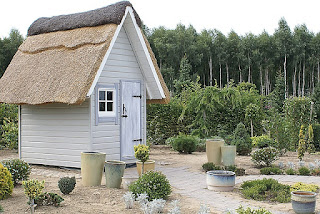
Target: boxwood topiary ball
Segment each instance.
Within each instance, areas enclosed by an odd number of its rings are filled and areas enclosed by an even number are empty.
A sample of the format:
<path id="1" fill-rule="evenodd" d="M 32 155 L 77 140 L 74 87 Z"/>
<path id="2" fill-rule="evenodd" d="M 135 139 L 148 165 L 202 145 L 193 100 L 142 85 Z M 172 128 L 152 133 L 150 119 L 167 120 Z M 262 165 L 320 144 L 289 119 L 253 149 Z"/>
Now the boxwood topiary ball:
<path id="1" fill-rule="evenodd" d="M 60 190 L 63 194 L 68 194 L 72 192 L 75 187 L 76 183 L 76 181 L 75 177 L 65 177 L 61 178 L 58 182 L 58 186 Z"/>

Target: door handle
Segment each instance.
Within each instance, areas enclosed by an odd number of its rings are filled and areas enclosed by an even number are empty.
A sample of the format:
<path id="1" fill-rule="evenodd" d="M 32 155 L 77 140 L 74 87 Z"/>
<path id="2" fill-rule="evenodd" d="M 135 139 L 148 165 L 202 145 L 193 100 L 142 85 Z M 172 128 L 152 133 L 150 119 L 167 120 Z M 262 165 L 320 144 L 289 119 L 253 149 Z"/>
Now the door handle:
<path id="1" fill-rule="evenodd" d="M 126 110 L 127 112 L 125 105 L 123 104 L 122 114 L 121 117 L 128 117 L 126 114 Z"/>

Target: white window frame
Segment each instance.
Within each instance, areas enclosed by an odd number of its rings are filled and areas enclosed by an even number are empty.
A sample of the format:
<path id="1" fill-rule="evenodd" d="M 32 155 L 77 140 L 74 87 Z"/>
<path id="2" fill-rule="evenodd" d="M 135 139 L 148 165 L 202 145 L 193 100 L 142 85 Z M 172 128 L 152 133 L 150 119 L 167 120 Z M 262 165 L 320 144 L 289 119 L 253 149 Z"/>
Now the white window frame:
<path id="1" fill-rule="evenodd" d="M 97 102 L 98 108 L 98 116 L 101 117 L 115 117 L 116 115 L 116 95 L 115 97 L 116 93 L 115 88 L 99 88 L 98 91 L 98 98 Z M 105 93 L 105 100 L 100 100 L 99 97 L 100 91 L 104 91 Z M 105 102 L 105 111 L 100 111 L 100 101 Z M 107 111 L 107 104 L 108 102 L 112 102 L 112 111 Z M 112 92 L 112 100 L 107 100 L 107 94 L 108 92 Z"/>
<path id="2" fill-rule="evenodd" d="M 119 124 L 119 111 L 118 106 L 119 106 L 118 102 L 119 102 L 118 94 L 119 88 L 119 84 L 116 83 L 111 85 L 107 85 L 97 84 L 95 90 L 95 123 L 96 127 L 100 123 L 105 123 L 114 122 L 115 124 Z M 113 110 L 114 111 L 110 112 L 104 111 L 106 112 L 99 111 L 99 91 L 103 91 L 101 90 L 108 92 L 106 91 L 113 91 Z M 106 104 L 106 110 L 107 108 L 107 100 L 105 100 Z M 107 99 L 107 93 L 105 98 Z"/>

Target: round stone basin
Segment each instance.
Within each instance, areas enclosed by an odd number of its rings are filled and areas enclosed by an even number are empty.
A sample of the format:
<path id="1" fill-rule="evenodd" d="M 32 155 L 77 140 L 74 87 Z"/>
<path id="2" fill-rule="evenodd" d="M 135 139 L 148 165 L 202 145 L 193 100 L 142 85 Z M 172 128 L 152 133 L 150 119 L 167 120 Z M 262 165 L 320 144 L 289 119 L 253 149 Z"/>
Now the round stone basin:
<path id="1" fill-rule="evenodd" d="M 223 191 L 223 192 L 227 191 L 231 191 L 234 189 L 235 183 L 235 173 L 231 171 L 217 170 L 212 170 L 214 171 L 209 171 L 208 170 L 206 180 L 207 178 L 207 186 L 209 190 L 218 191 Z"/>

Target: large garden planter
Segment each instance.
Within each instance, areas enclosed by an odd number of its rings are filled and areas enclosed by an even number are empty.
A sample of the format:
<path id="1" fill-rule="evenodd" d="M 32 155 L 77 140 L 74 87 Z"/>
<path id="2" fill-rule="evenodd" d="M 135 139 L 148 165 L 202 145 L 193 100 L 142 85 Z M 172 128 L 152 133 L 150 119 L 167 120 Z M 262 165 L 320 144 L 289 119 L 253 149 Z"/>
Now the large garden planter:
<path id="1" fill-rule="evenodd" d="M 100 186 L 101 184 L 102 177 L 103 171 L 106 155 L 105 153 L 93 152 L 82 152 L 81 155 L 81 168 L 82 184 L 85 186 Z"/>
<path id="2" fill-rule="evenodd" d="M 292 207 L 296 214 L 305 214 L 314 213 L 315 211 L 316 199 L 317 193 L 306 191 L 294 191 L 292 192 L 291 193 L 291 197 Z"/>
<path id="3" fill-rule="evenodd" d="M 134 182 L 138 180 L 138 177 L 131 177 L 126 176 L 122 177 L 122 185 L 123 189 L 128 190 L 129 185 Z"/>
<path id="4" fill-rule="evenodd" d="M 207 174 L 207 186 L 209 190 L 218 191 L 222 191 L 224 192 L 233 190 L 235 185 L 235 173 L 231 171 L 218 170 L 214 170 L 212 171 L 208 171 Z"/>
<path id="5" fill-rule="evenodd" d="M 229 146 L 221 146 L 221 153 L 223 165 L 226 166 L 235 165 L 236 148 L 236 146 L 232 146 L 228 145 Z"/>
<path id="6" fill-rule="evenodd" d="M 143 173 L 147 172 L 148 171 L 155 170 L 155 161 L 153 160 L 149 160 L 144 163 L 144 168 Z M 141 176 L 142 168 L 142 162 L 140 161 L 138 161 L 136 162 L 138 175 Z"/>
<path id="7" fill-rule="evenodd" d="M 124 172 L 125 171 L 126 163 L 122 161 L 106 161 L 105 164 L 105 173 L 106 183 L 106 187 L 111 188 L 120 188 L 121 183 Z"/>
<path id="8" fill-rule="evenodd" d="M 224 140 L 216 139 L 208 139 L 206 142 L 206 151 L 208 162 L 211 162 L 215 164 L 216 165 L 220 165 L 221 163 L 221 146 L 225 145 L 224 144 Z"/>

